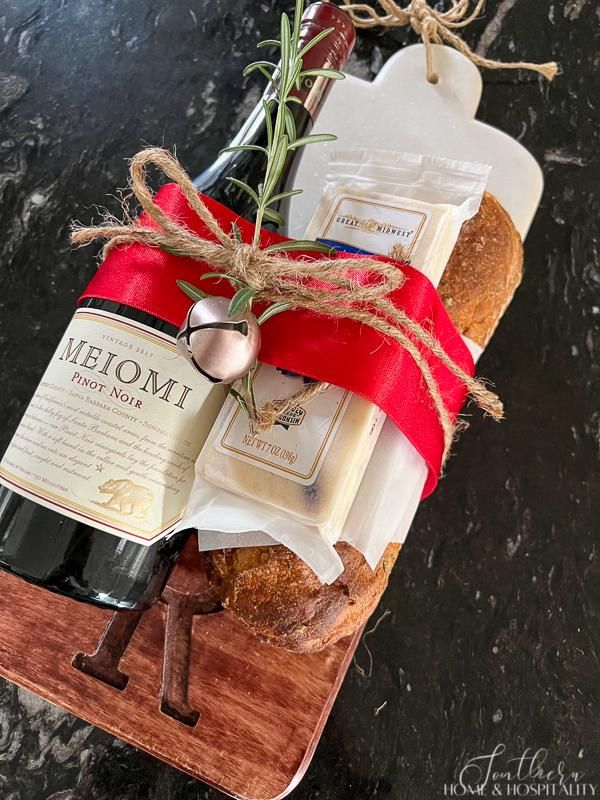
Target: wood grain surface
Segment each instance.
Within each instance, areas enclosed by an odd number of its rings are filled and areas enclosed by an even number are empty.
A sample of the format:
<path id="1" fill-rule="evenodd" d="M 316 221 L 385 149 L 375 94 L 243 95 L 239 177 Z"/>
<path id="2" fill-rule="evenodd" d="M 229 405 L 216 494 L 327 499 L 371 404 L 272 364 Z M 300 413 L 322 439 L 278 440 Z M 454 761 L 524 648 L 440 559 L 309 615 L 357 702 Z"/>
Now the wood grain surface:
<path id="1" fill-rule="evenodd" d="M 259 644 L 229 612 L 207 613 L 215 609 L 195 580 L 189 555 L 176 569 L 159 604 L 144 614 L 128 612 L 117 615 L 52 594 L 5 573 L 0 573 L 0 674 L 14 682 L 128 742 L 235 797 L 262 800 L 284 796 L 297 784 L 306 770 L 361 633 L 318 654 L 297 655 Z"/>

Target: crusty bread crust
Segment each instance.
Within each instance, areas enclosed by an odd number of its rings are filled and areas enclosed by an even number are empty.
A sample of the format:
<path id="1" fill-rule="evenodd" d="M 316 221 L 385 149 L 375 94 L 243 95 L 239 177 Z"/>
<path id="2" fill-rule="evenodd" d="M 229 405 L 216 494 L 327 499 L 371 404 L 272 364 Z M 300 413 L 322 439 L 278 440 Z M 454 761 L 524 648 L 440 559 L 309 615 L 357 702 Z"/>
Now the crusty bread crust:
<path id="1" fill-rule="evenodd" d="M 341 576 L 330 585 L 322 585 L 310 567 L 283 545 L 230 549 L 208 553 L 209 573 L 224 605 L 229 608 L 264 642 L 298 652 L 311 652 L 319 650 L 356 630 L 372 613 L 387 585 L 389 574 L 400 548 L 399 544 L 389 544 L 374 573 L 359 552 L 347 543 L 341 542 L 335 546 L 346 568 Z"/>
<path id="2" fill-rule="evenodd" d="M 341 542 L 335 545 L 346 569 L 332 585 L 322 585 L 309 567 L 283 545 L 214 551 L 206 553 L 209 575 L 224 605 L 237 615 L 260 640 L 292 651 L 314 652 L 357 630 L 370 617 L 387 585 L 390 572 L 400 549 L 397 543 L 388 546 L 375 572 L 371 570 L 360 553 L 347 543 Z M 457 329 L 481 346 L 487 344 L 521 279 L 522 265 L 522 242 L 509 216 L 492 194 L 485 193 L 478 215 L 465 223 L 439 286 L 439 293 Z"/>
<path id="3" fill-rule="evenodd" d="M 461 333 L 483 347 L 488 343 L 522 278 L 523 250 L 521 239 L 509 215 L 492 194 L 485 193 L 478 213 L 463 224 L 458 240 L 447 265 L 438 288 L 440 296 L 453 322 Z"/>

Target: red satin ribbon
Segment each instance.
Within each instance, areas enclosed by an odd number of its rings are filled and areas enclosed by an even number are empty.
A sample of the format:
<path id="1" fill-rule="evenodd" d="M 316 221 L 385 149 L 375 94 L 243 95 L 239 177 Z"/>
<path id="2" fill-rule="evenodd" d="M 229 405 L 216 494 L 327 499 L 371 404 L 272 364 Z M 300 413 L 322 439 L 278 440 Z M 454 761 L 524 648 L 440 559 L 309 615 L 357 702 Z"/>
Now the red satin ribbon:
<path id="1" fill-rule="evenodd" d="M 429 472 L 423 495 L 427 496 L 435 488 L 442 463 L 444 444 L 439 420 L 418 368 L 403 348 L 367 326 L 297 309 L 274 316 L 263 325 L 260 360 L 293 372 L 340 386 L 366 398 L 381 408 L 407 437 L 427 463 Z M 228 281 L 204 280 L 198 283 L 200 275 L 211 270 L 210 265 L 171 255 L 158 249 L 139 244 L 117 247 L 109 254 L 80 299 L 94 298 L 112 300 L 146 312 L 178 327 L 182 324 L 191 302 L 175 284 L 178 278 L 202 287 L 207 293 L 231 297 L 233 292 Z M 376 258 L 396 264 L 407 278 L 403 286 L 391 295 L 392 301 L 434 334 L 450 357 L 469 374 L 474 374 L 473 360 L 430 281 L 416 269 L 384 257 Z M 157 192 L 155 201 L 169 217 L 204 237 L 208 237 L 208 233 L 175 184 L 168 184 Z M 459 412 L 466 395 L 465 387 L 433 355 L 423 350 L 440 388 L 445 403 L 453 419 Z M 252 241 L 254 226 L 209 197 L 203 196 L 203 200 L 224 229 L 229 232 L 235 219 L 245 242 Z M 262 232 L 262 246 L 286 240 L 277 234 Z M 138 222 L 149 227 L 156 227 L 143 213 Z M 356 266 L 360 270 L 360 255 Z M 303 254 L 289 254 L 293 258 Z"/>

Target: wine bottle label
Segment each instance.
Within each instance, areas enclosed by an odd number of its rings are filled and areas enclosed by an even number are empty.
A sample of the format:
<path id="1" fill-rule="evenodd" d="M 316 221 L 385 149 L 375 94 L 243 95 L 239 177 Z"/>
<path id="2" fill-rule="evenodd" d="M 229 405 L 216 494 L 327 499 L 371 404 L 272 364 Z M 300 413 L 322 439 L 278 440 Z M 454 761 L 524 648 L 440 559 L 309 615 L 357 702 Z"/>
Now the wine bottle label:
<path id="1" fill-rule="evenodd" d="M 255 436 L 250 431 L 247 415 L 235 404 L 225 421 L 215 441 L 217 451 L 304 485 L 310 485 L 316 480 L 319 470 L 349 402 L 350 393 L 338 387 L 330 386 L 327 390 L 311 400 L 309 409 L 300 405 L 281 415 L 270 430 Z M 290 396 L 300 390 L 304 384 L 304 378 L 278 370 L 268 365 L 260 365 L 254 376 L 254 387 L 256 403 L 258 407 L 271 400 Z"/>
<path id="2" fill-rule="evenodd" d="M 113 534 L 148 545 L 171 532 L 181 517 L 193 481 L 195 460 L 219 407 L 217 388 L 202 380 L 177 350 L 174 339 L 145 325 L 102 311 L 82 308 L 75 313 L 0 464 L 0 482 L 20 494 L 59 513 Z"/>

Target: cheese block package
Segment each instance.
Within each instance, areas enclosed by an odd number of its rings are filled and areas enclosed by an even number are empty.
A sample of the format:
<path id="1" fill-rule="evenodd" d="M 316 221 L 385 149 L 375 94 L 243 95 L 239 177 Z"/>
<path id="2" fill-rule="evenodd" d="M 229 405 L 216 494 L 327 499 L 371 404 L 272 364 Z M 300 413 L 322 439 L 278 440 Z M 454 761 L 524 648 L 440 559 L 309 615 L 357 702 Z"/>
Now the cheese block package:
<path id="1" fill-rule="evenodd" d="M 336 579 L 342 565 L 332 545 L 341 538 L 358 493 L 364 513 L 350 515 L 350 538 L 367 558 L 380 551 L 380 543 L 370 544 L 368 534 L 354 535 L 356 521 L 370 515 L 368 482 L 361 487 L 369 462 L 377 457 L 377 443 L 386 419 L 382 411 L 363 398 L 332 385 L 326 391 L 278 419 L 271 430 L 253 437 L 245 414 L 231 397 L 225 404 L 198 459 L 195 483 L 183 523 L 200 529 L 200 549 L 281 542 L 306 561 L 324 582 Z M 437 286 L 457 240 L 462 224 L 478 211 L 489 172 L 487 166 L 421 155 L 360 150 L 339 152 L 332 157 L 321 200 L 307 229 L 307 237 L 346 252 L 388 255 L 418 268 Z M 255 371 L 254 384 L 257 405 L 294 394 L 309 380 L 263 364 Z M 415 474 L 402 508 L 396 502 L 386 511 L 400 518 L 412 518 L 423 466 L 410 457 L 401 460 L 407 471 Z M 402 435 L 391 435 L 385 435 L 386 449 Z"/>

